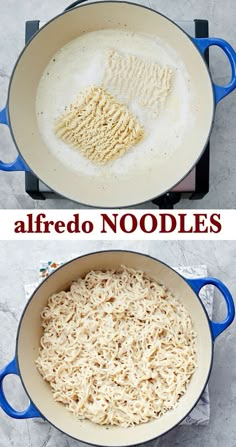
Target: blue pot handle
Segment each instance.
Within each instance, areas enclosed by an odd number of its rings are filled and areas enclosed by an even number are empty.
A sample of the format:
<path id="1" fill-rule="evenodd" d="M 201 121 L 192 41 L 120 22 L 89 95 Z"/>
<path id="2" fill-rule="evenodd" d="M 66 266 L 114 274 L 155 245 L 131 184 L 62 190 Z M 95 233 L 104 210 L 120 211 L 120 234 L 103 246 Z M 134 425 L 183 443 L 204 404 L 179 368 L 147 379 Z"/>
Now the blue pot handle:
<path id="1" fill-rule="evenodd" d="M 26 164 L 20 156 L 21 155 L 18 155 L 15 161 L 10 163 L 6 163 L 2 161 L 0 161 L 0 170 L 5 171 L 30 171 L 29 167 Z M 0 111 L 0 124 L 3 124 L 9 126 L 7 111 L 7 107 L 4 108 L 4 109 Z"/>
<path id="2" fill-rule="evenodd" d="M 187 279 L 186 281 L 197 295 L 203 287 L 207 285 L 214 285 L 222 294 L 225 300 L 227 307 L 227 317 L 221 322 L 215 322 L 210 320 L 210 324 L 213 338 L 214 341 L 218 335 L 219 335 L 231 324 L 234 319 L 235 315 L 235 308 L 233 299 L 231 294 L 227 287 L 219 280 L 215 278 L 209 277 L 205 277 L 207 278 Z"/>
<path id="3" fill-rule="evenodd" d="M 232 75 L 231 80 L 228 85 L 224 86 L 220 86 L 214 83 L 213 84 L 216 104 L 222 99 L 232 92 L 236 87 L 236 52 L 230 44 L 224 40 L 219 38 L 193 38 L 193 41 L 203 55 L 207 49 L 211 46 L 215 45 L 221 48 L 224 52 L 228 58 L 231 66 L 232 71 Z"/>
<path id="4" fill-rule="evenodd" d="M 15 357 L 7 366 L 0 371 L 0 407 L 3 409 L 6 414 L 13 418 L 18 419 L 25 419 L 29 418 L 42 417 L 42 416 L 34 406 L 31 402 L 28 407 L 25 411 L 18 411 L 12 408 L 12 407 L 8 402 L 5 396 L 3 388 L 3 381 L 6 376 L 10 374 L 20 375 L 19 374 L 17 363 Z"/>

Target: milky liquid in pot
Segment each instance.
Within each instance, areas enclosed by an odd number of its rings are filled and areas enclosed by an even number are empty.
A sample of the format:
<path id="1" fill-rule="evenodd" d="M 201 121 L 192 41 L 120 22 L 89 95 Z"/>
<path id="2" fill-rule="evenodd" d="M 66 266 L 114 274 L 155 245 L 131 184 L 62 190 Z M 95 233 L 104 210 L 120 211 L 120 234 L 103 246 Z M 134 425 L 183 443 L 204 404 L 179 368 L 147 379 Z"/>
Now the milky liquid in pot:
<path id="1" fill-rule="evenodd" d="M 180 146 L 187 128 L 194 125 L 194 118 L 190 112 L 190 106 L 192 99 L 191 81 L 183 63 L 175 51 L 159 38 L 153 35 L 112 29 L 92 32 L 84 34 L 70 42 L 58 51 L 53 57 L 45 69 L 39 83 L 36 100 L 36 111 L 39 129 L 42 137 L 48 148 L 54 156 L 70 169 L 84 175 L 121 175 L 133 171 L 140 171 L 166 159 Z M 78 150 L 72 148 L 60 140 L 54 133 L 55 121 L 65 110 L 66 106 L 75 101 L 79 93 L 85 88 L 92 85 L 101 85 L 107 50 L 114 49 L 123 55 L 133 54 L 147 61 L 170 67 L 173 71 L 173 88 L 157 118 L 153 118 L 148 110 L 141 108 L 135 100 L 126 104 L 143 126 L 145 130 L 145 137 L 143 141 L 131 147 L 127 153 L 118 159 L 102 166 L 98 166 L 83 157 Z M 124 99 L 118 96 L 119 101 Z"/>

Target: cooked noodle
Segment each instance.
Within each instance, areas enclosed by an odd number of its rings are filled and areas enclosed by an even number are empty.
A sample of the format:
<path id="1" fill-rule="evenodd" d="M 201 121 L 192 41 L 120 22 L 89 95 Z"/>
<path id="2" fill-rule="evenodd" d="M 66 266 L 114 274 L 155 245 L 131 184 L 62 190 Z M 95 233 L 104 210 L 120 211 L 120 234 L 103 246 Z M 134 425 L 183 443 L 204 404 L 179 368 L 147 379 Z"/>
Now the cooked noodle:
<path id="1" fill-rule="evenodd" d="M 88 419 L 94 423 L 116 425 L 126 427 L 146 422 L 159 417 L 176 405 L 180 397 L 184 394 L 197 365 L 195 344 L 196 336 L 190 315 L 182 303 L 165 287 L 149 277 L 143 272 L 122 266 L 120 271 L 90 271 L 85 277 L 73 282 L 69 291 L 62 291 L 51 296 L 41 314 L 43 331 L 39 356 L 36 361 L 37 368 L 45 380 L 49 382 L 55 401 L 61 402 L 80 419 Z"/>

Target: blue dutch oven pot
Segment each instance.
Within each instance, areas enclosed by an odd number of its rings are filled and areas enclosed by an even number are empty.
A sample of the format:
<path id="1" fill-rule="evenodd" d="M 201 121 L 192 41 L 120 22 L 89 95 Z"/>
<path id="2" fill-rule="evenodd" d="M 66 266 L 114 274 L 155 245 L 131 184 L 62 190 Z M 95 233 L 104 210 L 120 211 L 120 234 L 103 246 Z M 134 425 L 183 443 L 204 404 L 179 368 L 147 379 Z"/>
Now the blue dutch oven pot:
<path id="1" fill-rule="evenodd" d="M 0 171 L 31 171 L 44 183 L 61 195 L 77 202 L 92 206 L 109 208 L 130 206 L 150 200 L 167 192 L 180 182 L 192 169 L 203 153 L 211 133 L 216 104 L 236 88 L 236 53 L 230 44 L 220 38 L 193 38 L 189 36 L 171 20 L 154 10 L 134 3 L 122 1 L 103 1 L 79 5 L 86 0 L 76 2 L 41 28 L 26 46 L 20 55 L 11 76 L 6 107 L 0 113 L 0 123 L 8 125 L 18 152 L 16 160 L 10 163 L 0 162 Z M 59 49 L 82 33 L 113 27 L 152 34 L 162 39 L 168 45 L 173 48 L 185 65 L 190 77 L 194 100 L 191 105 L 189 115 L 194 116 L 195 121 L 194 126 L 188 126 L 181 143 L 172 154 L 164 159 L 157 156 L 148 166 L 129 170 L 120 177 L 107 170 L 106 176 L 102 170 L 100 175 L 92 177 L 90 173 L 84 172 L 80 176 L 76 170 L 64 165 L 51 153 L 39 132 L 35 110 L 35 101 L 39 80 L 50 59 Z M 232 73 L 230 82 L 224 86 L 216 85 L 212 80 L 207 66 L 203 58 L 204 53 L 211 46 L 217 46 L 223 50 L 231 65 Z"/>
<path id="2" fill-rule="evenodd" d="M 160 261 L 147 255 L 129 251 L 113 250 L 91 253 L 74 259 L 60 267 L 40 284 L 31 297 L 25 308 L 18 328 L 15 357 L 0 373 L 0 405 L 5 413 L 14 418 L 19 419 L 33 418 L 37 417 L 46 419 L 53 425 L 68 435 L 85 443 L 102 446 L 129 446 L 149 441 L 166 433 L 180 423 L 194 407 L 198 401 L 208 381 L 212 366 L 213 356 L 213 346 L 217 337 L 230 326 L 235 316 L 235 309 L 233 299 L 227 287 L 219 280 L 211 277 L 194 279 L 187 279 L 178 274 L 172 268 Z M 196 349 L 198 366 L 192 377 L 185 394 L 175 408 L 154 421 L 128 428 L 99 426 L 86 420 L 78 420 L 60 403 L 54 401 L 49 385 L 44 381 L 36 368 L 35 363 L 38 353 L 40 338 L 42 334 L 40 314 L 47 302 L 48 297 L 53 293 L 67 289 L 73 280 L 84 275 L 90 270 L 103 269 L 118 269 L 122 264 L 136 269 L 141 269 L 167 287 L 179 298 L 187 308 L 191 316 L 197 335 Z M 199 293 L 203 287 L 208 285 L 213 285 L 221 292 L 227 307 L 227 314 L 224 320 L 220 322 L 215 322 L 210 320 L 199 297 Z M 20 376 L 24 388 L 30 400 L 28 408 L 24 411 L 16 411 L 8 402 L 3 389 L 4 378 L 11 373 Z"/>

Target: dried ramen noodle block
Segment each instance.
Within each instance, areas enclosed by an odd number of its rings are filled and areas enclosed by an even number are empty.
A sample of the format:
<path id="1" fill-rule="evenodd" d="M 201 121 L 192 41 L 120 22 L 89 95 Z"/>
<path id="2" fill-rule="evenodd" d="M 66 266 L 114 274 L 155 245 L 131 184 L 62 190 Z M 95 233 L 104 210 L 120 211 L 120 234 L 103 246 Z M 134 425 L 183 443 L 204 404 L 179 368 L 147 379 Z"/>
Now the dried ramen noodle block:
<path id="1" fill-rule="evenodd" d="M 127 102 L 135 100 L 142 106 L 147 108 L 155 115 L 157 115 L 164 104 L 172 86 L 173 78 L 173 73 L 170 68 L 161 66 L 156 63 L 152 63 L 133 55 L 122 55 L 114 50 L 110 50 L 107 56 L 102 85 L 106 88 L 109 89 L 115 94 L 122 97 Z"/>
<path id="2" fill-rule="evenodd" d="M 66 113 L 57 120 L 55 130 L 56 134 L 66 143 L 79 150 L 86 158 L 97 163 L 105 163 L 121 156 L 133 145 L 142 140 L 144 136 L 144 128 L 139 124 L 134 115 L 131 114 L 125 105 L 121 103 L 104 89 L 96 86 L 93 86 L 81 94 L 75 103 L 71 104 L 67 113 Z"/>

